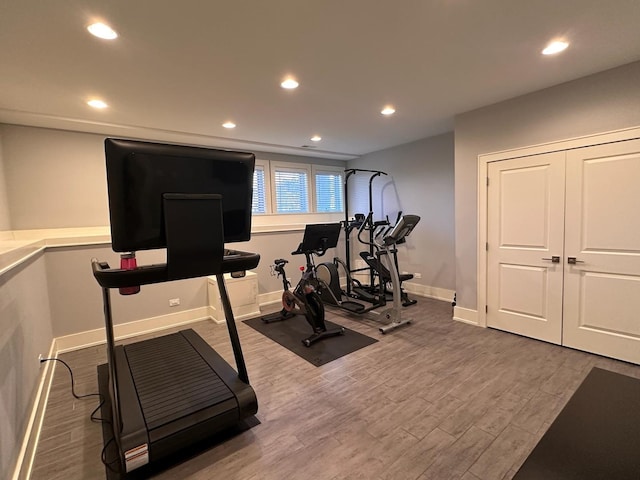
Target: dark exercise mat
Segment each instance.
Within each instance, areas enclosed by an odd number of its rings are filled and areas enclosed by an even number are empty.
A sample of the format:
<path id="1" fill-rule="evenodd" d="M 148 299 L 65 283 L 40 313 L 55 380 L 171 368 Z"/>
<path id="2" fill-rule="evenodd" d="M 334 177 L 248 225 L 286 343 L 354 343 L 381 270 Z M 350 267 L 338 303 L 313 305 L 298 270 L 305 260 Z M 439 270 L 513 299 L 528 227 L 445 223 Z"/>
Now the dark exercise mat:
<path id="1" fill-rule="evenodd" d="M 262 334 L 316 366 L 320 366 L 372 344 L 377 342 L 377 340 L 346 328 L 344 335 L 325 338 L 314 343 L 309 347 L 303 346 L 302 341 L 313 333 L 311 327 L 303 315 L 297 315 L 289 319 L 270 323 L 263 322 L 260 317 L 246 320 L 244 322 Z M 340 326 L 325 320 L 327 329 L 339 328 Z"/>
<path id="2" fill-rule="evenodd" d="M 102 394 L 100 416 L 103 420 L 102 424 L 103 444 L 103 460 L 107 465 L 105 467 L 107 480 L 140 480 L 148 478 L 170 468 L 193 458 L 247 430 L 261 423 L 254 415 L 240 422 L 235 426 L 214 435 L 204 441 L 150 464 L 138 468 L 127 474 L 120 472 L 117 457 L 117 452 L 111 425 L 112 418 L 111 403 L 109 396 L 108 377 L 108 364 L 102 364 L 97 367 L 99 392 Z"/>
<path id="3" fill-rule="evenodd" d="M 640 480 L 640 380 L 598 368 L 593 368 L 513 478 L 515 480 Z"/>

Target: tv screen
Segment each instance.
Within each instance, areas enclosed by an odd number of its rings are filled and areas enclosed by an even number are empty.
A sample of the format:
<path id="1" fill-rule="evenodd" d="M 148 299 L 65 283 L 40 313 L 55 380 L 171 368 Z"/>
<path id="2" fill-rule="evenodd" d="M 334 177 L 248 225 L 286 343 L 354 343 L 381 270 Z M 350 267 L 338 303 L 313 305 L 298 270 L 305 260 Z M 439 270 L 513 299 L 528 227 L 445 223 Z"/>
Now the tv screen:
<path id="1" fill-rule="evenodd" d="M 105 148 L 112 245 L 113 251 L 122 252 L 166 248 L 163 202 L 163 193 L 199 194 L 222 194 L 223 226 L 225 243 L 245 241 L 250 240 L 253 178 L 255 159 L 254 153 L 230 151 L 206 148 L 107 138 L 105 142 Z"/>

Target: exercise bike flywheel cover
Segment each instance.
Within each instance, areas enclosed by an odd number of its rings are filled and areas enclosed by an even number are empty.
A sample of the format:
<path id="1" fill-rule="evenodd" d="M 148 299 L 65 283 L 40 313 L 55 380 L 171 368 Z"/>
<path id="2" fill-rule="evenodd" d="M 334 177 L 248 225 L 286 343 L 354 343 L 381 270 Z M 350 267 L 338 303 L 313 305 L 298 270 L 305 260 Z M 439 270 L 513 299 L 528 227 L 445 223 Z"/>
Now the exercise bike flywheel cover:
<path id="1" fill-rule="evenodd" d="M 292 292 L 291 292 L 287 290 L 283 292 L 282 297 L 282 304 L 284 309 L 288 312 L 289 312 L 293 310 L 295 305 L 295 297 Z"/>

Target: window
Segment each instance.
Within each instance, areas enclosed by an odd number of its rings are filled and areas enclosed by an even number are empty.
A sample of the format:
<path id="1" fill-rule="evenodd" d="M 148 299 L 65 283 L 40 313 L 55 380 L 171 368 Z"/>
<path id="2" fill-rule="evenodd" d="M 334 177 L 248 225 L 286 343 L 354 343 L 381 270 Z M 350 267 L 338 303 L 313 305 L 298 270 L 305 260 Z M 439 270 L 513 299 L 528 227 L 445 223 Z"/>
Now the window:
<path id="1" fill-rule="evenodd" d="M 319 168 L 314 167 L 315 189 L 315 202 L 316 212 L 321 213 L 344 212 L 343 194 L 344 190 L 343 183 L 343 169 Z"/>
<path id="2" fill-rule="evenodd" d="M 254 172 L 253 181 L 252 213 L 262 214 L 266 213 L 265 194 L 265 175 L 264 168 L 256 165 Z"/>
<path id="3" fill-rule="evenodd" d="M 289 164 L 280 164 L 272 163 L 274 187 L 275 193 L 275 213 L 307 213 L 310 211 L 309 178 L 309 167 L 305 165 Z"/>
<path id="4" fill-rule="evenodd" d="M 268 180 L 269 165 L 268 161 L 256 160 L 253 179 L 252 214 L 264 214 L 268 213 L 269 197 L 269 184 Z"/>

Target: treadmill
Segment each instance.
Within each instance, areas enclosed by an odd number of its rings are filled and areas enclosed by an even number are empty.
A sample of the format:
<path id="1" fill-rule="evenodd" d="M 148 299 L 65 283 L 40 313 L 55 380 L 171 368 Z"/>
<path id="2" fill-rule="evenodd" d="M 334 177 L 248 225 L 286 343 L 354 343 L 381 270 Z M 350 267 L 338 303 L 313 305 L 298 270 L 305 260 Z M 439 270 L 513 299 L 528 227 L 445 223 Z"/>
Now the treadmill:
<path id="1" fill-rule="evenodd" d="M 250 153 L 114 139 L 105 140 L 112 247 L 115 252 L 122 252 L 120 268 L 111 268 L 108 263 L 91 259 L 93 274 L 102 289 L 107 345 L 108 391 L 102 393 L 109 398 L 111 406 L 113 437 L 117 449 L 119 465 L 118 472 L 124 475 L 145 465 L 153 463 L 237 425 L 257 412 L 257 399 L 249 380 L 231 305 L 224 281 L 224 273 L 239 278 L 259 264 L 259 254 L 225 248 L 225 242 L 246 241 L 250 236 L 252 186 L 255 157 Z M 122 346 L 115 346 L 110 294 L 112 289 L 118 289 L 123 296 L 140 292 L 141 286 L 208 275 L 216 275 L 236 365 L 235 370 L 192 329 Z M 137 266 L 135 251 L 166 247 L 166 263 Z"/>

